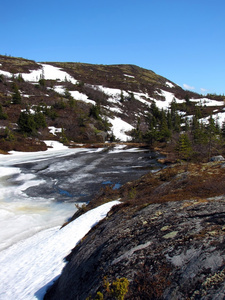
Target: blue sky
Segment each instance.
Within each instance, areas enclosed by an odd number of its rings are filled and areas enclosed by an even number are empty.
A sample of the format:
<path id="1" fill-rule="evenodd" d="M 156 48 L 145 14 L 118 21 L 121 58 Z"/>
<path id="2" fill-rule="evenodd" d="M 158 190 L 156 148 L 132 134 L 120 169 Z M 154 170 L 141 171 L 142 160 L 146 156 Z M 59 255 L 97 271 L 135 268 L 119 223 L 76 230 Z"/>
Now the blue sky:
<path id="1" fill-rule="evenodd" d="M 67 61 L 104 64 L 134 64 L 153 71 L 186 88 L 199 93 L 210 93 L 225 94 L 225 0 L 113 0 L 78 0 L 44 0 L 10 0 L 1 2 L 1 22 L 0 31 L 1 35 L 0 54 L 22 57 L 38 61 Z"/>

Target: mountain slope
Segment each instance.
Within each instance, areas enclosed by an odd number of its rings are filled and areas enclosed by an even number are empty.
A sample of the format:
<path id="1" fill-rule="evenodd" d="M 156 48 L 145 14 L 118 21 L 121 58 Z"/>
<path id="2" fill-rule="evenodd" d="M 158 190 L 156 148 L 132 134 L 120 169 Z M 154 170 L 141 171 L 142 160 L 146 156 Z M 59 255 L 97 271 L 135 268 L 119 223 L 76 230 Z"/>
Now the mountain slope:
<path id="1" fill-rule="evenodd" d="M 176 101 L 180 108 L 180 114 L 187 117 L 193 115 L 196 106 L 200 105 L 204 117 L 214 114 L 215 118 L 219 116 L 220 124 L 224 117 L 223 109 L 224 105 L 223 98 L 218 97 L 214 100 L 205 98 L 192 92 L 188 92 L 169 80 L 151 71 L 132 65 L 97 65 L 67 62 L 53 62 L 39 63 L 21 58 L 0 56 L 0 128 L 1 150 L 43 150 L 46 146 L 41 142 L 46 139 L 56 139 L 68 144 L 81 143 L 104 142 L 108 140 L 118 139 L 124 141 L 131 141 L 130 132 L 138 126 L 145 133 L 148 129 L 148 116 L 153 102 L 160 109 L 169 110 L 172 101 Z M 32 128 L 25 128 L 18 123 L 21 112 L 25 112 L 22 117 L 31 120 L 31 113 L 34 117 Z M 184 108 L 187 98 L 190 104 L 188 111 Z M 24 140 L 24 130 L 26 136 L 31 139 Z M 22 146 L 25 142 L 26 147 Z"/>

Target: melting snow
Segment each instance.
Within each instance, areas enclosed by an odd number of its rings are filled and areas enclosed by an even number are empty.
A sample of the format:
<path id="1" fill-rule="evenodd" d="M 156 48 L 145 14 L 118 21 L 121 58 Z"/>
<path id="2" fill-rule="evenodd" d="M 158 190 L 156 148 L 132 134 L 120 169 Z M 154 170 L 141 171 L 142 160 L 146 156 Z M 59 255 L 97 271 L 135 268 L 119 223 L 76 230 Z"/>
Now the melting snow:
<path id="1" fill-rule="evenodd" d="M 224 104 L 224 102 L 223 101 L 219 101 L 213 100 L 206 98 L 203 98 L 199 99 L 190 99 L 190 101 L 194 102 L 198 102 L 195 104 L 198 106 L 223 106 Z"/>
<path id="2" fill-rule="evenodd" d="M 115 117 L 114 119 L 108 118 L 108 120 L 112 125 L 112 130 L 115 137 L 115 138 L 120 140 L 121 141 L 127 141 L 131 140 L 131 137 L 126 134 L 126 132 L 131 130 L 135 128 L 129 124 L 121 119 L 122 118 Z"/>
<path id="3" fill-rule="evenodd" d="M 60 274 L 65 264 L 64 257 L 69 254 L 71 250 L 78 242 L 95 224 L 105 217 L 112 206 L 119 204 L 119 201 L 112 201 L 94 209 L 88 212 L 61 229 L 60 227 L 56 227 L 42 231 L 29 238 L 17 243 L 9 248 L 0 252 L 0 264 L 2 277 L 0 281 L 0 300 L 29 299 L 42 299 L 47 289 Z"/>
<path id="4" fill-rule="evenodd" d="M 65 81 L 65 80 L 69 81 L 74 84 L 75 84 L 79 81 L 76 80 L 66 72 L 61 70 L 60 68 L 47 64 L 39 64 L 40 68 L 41 69 L 29 71 L 31 72 L 29 73 L 21 73 L 15 74 L 15 76 L 22 75 L 22 76 L 25 81 L 36 82 L 37 82 L 42 78 L 49 80 L 54 80 Z M 0 75 L 1 74 L 7 77 L 11 77 L 12 75 L 11 73 L 3 71 L 0 71 Z"/>
<path id="5" fill-rule="evenodd" d="M 54 91 L 62 95 L 65 94 L 65 87 L 64 86 L 60 86 L 56 85 L 58 86 L 54 86 Z"/>
<path id="6" fill-rule="evenodd" d="M 175 99 L 177 103 L 182 103 L 186 100 L 180 100 L 173 95 L 175 94 L 162 90 L 161 91 L 161 95 L 165 97 L 165 101 L 159 100 L 156 101 L 156 104 L 159 109 L 165 109 L 163 110 L 169 109 L 171 102 Z"/>
<path id="7" fill-rule="evenodd" d="M 4 71 L 0 70 L 0 74 L 7 77 L 12 77 L 12 74 L 6 71 Z"/>
<path id="8" fill-rule="evenodd" d="M 87 98 L 89 97 L 85 94 L 81 93 L 78 91 L 70 91 L 71 96 L 75 99 L 78 100 L 83 101 L 87 103 L 90 103 L 94 105 L 96 104 L 96 102 Z"/>
<path id="9" fill-rule="evenodd" d="M 116 107 L 104 106 L 105 108 L 113 112 L 120 113 L 122 114 L 123 112 L 121 108 Z"/>

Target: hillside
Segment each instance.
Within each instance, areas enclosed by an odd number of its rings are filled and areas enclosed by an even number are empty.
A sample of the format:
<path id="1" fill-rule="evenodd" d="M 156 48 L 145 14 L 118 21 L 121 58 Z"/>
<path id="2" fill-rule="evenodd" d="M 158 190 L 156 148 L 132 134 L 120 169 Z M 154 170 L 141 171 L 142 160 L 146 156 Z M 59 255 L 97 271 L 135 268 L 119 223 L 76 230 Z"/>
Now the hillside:
<path id="1" fill-rule="evenodd" d="M 120 199 L 121 204 L 114 207 L 104 220 L 97 225 L 83 238 L 66 258 L 68 262 L 59 278 L 49 290 L 45 296 L 45 300 L 94 299 L 203 299 L 224 299 L 225 285 L 225 270 L 224 265 L 225 253 L 224 244 L 225 240 L 224 211 L 224 191 L 225 167 L 224 162 L 215 162 L 217 163 L 191 164 L 187 168 L 187 164 L 179 164 L 155 173 L 150 173 L 133 182 L 127 183 L 119 190 L 115 191 L 111 190 L 105 191 L 89 204 L 93 207 L 113 199 Z"/>
<path id="2" fill-rule="evenodd" d="M 81 232 L 78 226 L 70 236 L 63 236 L 63 230 L 57 234 L 56 240 L 49 238 L 46 252 L 40 252 L 39 258 L 43 263 L 45 254 L 54 269 L 54 263 L 52 253 L 59 252 L 64 254 L 64 241 L 74 248 L 66 258 L 68 262 L 61 275 L 47 292 L 45 299 L 125 299 L 152 299 L 224 299 L 225 287 L 224 218 L 225 168 L 224 159 L 221 155 L 225 155 L 225 110 L 224 97 L 217 95 L 204 96 L 184 90 L 175 83 L 151 71 L 132 65 L 97 65 L 69 62 L 37 62 L 21 58 L 0 56 L 0 153 L 5 154 L 12 150 L 21 151 L 45 151 L 51 140 L 57 140 L 70 147 L 91 147 L 107 146 L 109 142 L 125 142 L 124 147 L 135 145 L 151 148 L 165 156 L 159 161 L 163 166 L 161 170 L 151 172 L 132 182 L 126 183 L 117 190 L 107 185 L 87 206 L 83 205 L 64 226 L 66 232 L 75 220 L 80 225 L 79 216 L 83 217 L 83 225 L 86 211 L 94 216 L 92 209 L 112 200 L 121 201 L 108 214 L 105 219 L 100 222 L 76 244 L 72 237 Z M 49 282 L 37 292 L 43 294 Z M 32 256 L 38 269 L 39 265 L 34 254 Z M 95 222 L 89 224 L 88 229 L 102 218 L 98 218 Z M 12 260 L 12 268 L 18 263 Z M 212 162 L 212 155 L 217 155 Z M 46 169 L 44 164 L 40 171 Z M 23 258 L 28 259 L 25 252 Z M 111 143 L 104 152 L 111 147 Z M 152 151 L 151 158 L 155 155 Z"/>
<path id="3" fill-rule="evenodd" d="M 224 118 L 224 106 L 223 97 L 206 98 L 200 95 L 184 90 L 179 86 L 169 80 L 151 71 L 132 65 L 94 65 L 82 63 L 63 62 L 49 62 L 41 63 L 21 58 L 0 56 L 0 151 L 21 150 L 25 151 L 46 150 L 45 140 L 52 139 L 59 140 L 65 144 L 73 146 L 77 143 L 82 143 L 86 144 L 116 140 L 121 141 L 152 142 L 148 135 L 150 126 L 149 118 L 152 114 L 152 104 L 156 104 L 157 109 L 166 111 L 171 108 L 171 103 L 176 102 L 178 115 L 183 117 L 181 124 L 186 120 L 190 120 L 196 111 L 196 107 L 200 108 L 202 121 L 207 119 L 211 113 L 221 126 Z"/>

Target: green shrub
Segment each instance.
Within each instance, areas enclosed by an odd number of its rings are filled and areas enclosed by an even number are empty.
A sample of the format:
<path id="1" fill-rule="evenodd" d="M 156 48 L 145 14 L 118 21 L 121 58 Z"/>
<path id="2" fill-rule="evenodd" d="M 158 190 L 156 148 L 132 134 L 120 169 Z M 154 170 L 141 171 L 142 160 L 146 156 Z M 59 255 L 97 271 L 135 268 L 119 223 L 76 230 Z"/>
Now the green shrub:
<path id="1" fill-rule="evenodd" d="M 101 120 L 100 111 L 100 106 L 98 105 L 93 105 L 90 109 L 90 111 L 89 116 L 92 117 L 97 120 Z"/>
<path id="2" fill-rule="evenodd" d="M 4 138 L 8 141 L 13 141 L 15 138 L 13 134 L 9 128 L 7 126 L 5 129 L 5 137 L 7 138 Z"/>
<path id="3" fill-rule="evenodd" d="M 36 133 L 37 129 L 41 128 L 45 128 L 47 125 L 43 113 L 39 112 L 32 114 L 28 111 L 25 111 L 21 112 L 17 123 L 19 127 L 20 130 L 24 133 L 31 134 Z"/>
<path id="4" fill-rule="evenodd" d="M 13 88 L 12 101 L 13 104 L 21 104 L 22 100 L 18 87 L 15 83 L 14 83 L 12 87 Z"/>
<path id="5" fill-rule="evenodd" d="M 39 85 L 42 87 L 45 87 L 46 85 L 46 80 L 43 78 L 42 77 L 39 81 Z"/>
<path id="6" fill-rule="evenodd" d="M 56 103 L 52 106 L 56 109 L 65 109 L 66 107 L 65 101 L 64 103 L 63 100 L 59 100 L 61 101 L 55 102 Z"/>
<path id="7" fill-rule="evenodd" d="M 128 291 L 129 282 L 126 278 L 122 277 L 124 278 L 118 278 L 112 283 L 110 292 L 112 297 L 116 298 L 114 299 L 123 300 L 124 298 L 124 297 Z"/>
<path id="8" fill-rule="evenodd" d="M 9 117 L 8 116 L 7 114 L 3 112 L 2 106 L 0 103 L 0 118 L 1 120 L 5 120 Z"/>
<path id="9" fill-rule="evenodd" d="M 120 300 L 124 300 L 124 298 L 128 291 L 129 282 L 127 278 L 123 277 L 121 278 L 117 278 L 116 280 L 112 282 L 112 284 L 108 281 L 106 277 L 104 277 L 103 286 L 104 290 L 103 293 L 99 291 L 97 292 L 95 298 L 94 296 L 94 300 L 112 299 Z M 88 300 L 93 300 L 91 297 L 89 297 L 85 299 Z"/>
<path id="10" fill-rule="evenodd" d="M 129 191 L 128 195 L 130 199 L 134 199 L 136 195 L 136 190 L 133 186 Z"/>

